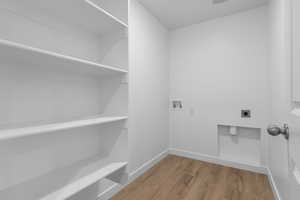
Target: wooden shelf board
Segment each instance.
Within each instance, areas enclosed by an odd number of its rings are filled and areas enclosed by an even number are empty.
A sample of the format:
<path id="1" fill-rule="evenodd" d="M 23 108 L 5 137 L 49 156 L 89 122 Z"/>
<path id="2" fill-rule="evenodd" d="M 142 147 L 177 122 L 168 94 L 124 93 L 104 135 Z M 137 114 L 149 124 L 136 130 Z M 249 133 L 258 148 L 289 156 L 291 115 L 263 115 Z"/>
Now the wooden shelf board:
<path id="1" fill-rule="evenodd" d="M 96 117 L 88 119 L 79 120 L 67 122 L 49 124 L 37 126 L 33 126 L 21 128 L 12 129 L 0 130 L 0 141 L 5 140 L 17 138 L 34 135 L 43 134 L 51 132 L 59 131 L 64 130 L 75 128 L 90 126 L 95 125 L 109 123 L 116 122 L 124 120 L 125 120 L 129 117 L 124 116 L 122 117 Z"/>

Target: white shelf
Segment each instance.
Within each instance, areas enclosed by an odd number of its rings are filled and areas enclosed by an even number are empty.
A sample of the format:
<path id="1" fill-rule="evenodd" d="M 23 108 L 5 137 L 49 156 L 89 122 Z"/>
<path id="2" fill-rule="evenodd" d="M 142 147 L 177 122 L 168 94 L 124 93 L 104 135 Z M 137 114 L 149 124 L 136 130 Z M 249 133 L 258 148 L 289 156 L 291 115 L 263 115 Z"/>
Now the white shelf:
<path id="1" fill-rule="evenodd" d="M 61 123 L 57 123 L 38 126 L 33 126 L 21 128 L 14 129 L 0 130 L 0 141 L 28 136 L 47 133 L 52 132 L 64 130 L 75 128 L 83 127 L 101 124 L 116 122 L 125 120 L 129 117 L 124 116 L 122 117 L 96 117 L 88 119 L 73 121 Z"/>
<path id="2" fill-rule="evenodd" d="M 106 166 L 98 170 L 79 179 L 73 182 L 54 192 L 40 199 L 41 200 L 64 200 L 72 196 L 91 185 L 106 177 L 123 168 L 127 166 L 127 162 L 122 162 L 118 163 L 113 163 Z"/>
<path id="3" fill-rule="evenodd" d="M 104 76 L 121 74 L 125 74 L 129 71 L 118 68 L 109 66 L 82 59 L 53 52 L 21 44 L 5 40 L 0 40 L 1 62 L 14 63 L 18 64 L 21 62 L 22 64 L 27 63 L 31 65 L 36 65 L 39 67 L 48 67 L 48 69 L 65 69 L 78 72 L 78 73 L 95 74 Z"/>
<path id="4" fill-rule="evenodd" d="M 48 173 L 33 179 L 28 180 L 16 185 L 11 186 L 0 191 L 0 199 L 4 199 L 17 200 L 21 199 L 44 200 L 64 200 L 72 196 L 86 188 L 92 185 L 105 178 L 110 179 L 110 176 L 113 175 L 121 176 L 126 175 L 127 162 L 112 162 L 109 160 L 102 158 L 96 155 L 95 157 L 80 161 L 69 166 L 54 170 Z"/>
<path id="5" fill-rule="evenodd" d="M 58 23 L 63 23 L 67 25 L 78 27 L 80 28 L 96 34 L 101 35 L 109 33 L 126 29 L 128 25 L 119 19 L 115 17 L 95 3 L 94 0 L 58 0 L 44 1 L 28 0 L 24 1 L 14 0 L 4 0 L 0 3 L 0 7 L 8 9 L 21 14 L 37 21 L 44 19 L 39 23 L 50 24 L 54 22 L 52 21 L 59 20 Z M 51 19 L 53 20 L 46 20 Z"/>
<path id="6" fill-rule="evenodd" d="M 120 19 L 114 16 L 109 12 L 102 8 L 91 0 L 84 0 L 85 2 L 100 12 L 104 13 L 105 14 L 109 17 L 111 18 L 125 27 L 128 27 L 128 25 Z"/>

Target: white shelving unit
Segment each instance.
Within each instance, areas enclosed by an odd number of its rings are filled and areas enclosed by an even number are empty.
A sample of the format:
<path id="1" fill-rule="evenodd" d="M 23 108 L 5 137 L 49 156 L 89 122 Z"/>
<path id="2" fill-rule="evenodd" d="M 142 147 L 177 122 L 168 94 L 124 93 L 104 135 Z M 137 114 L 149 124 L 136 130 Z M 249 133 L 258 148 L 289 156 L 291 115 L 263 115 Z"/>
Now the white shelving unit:
<path id="1" fill-rule="evenodd" d="M 120 183 L 127 177 L 127 131 L 126 127 L 128 103 L 128 85 L 123 83 L 127 79 L 128 71 L 127 5 L 127 0 L 66 0 L 40 1 L 30 0 L 22 2 L 15 0 L 1 0 L 0 5 L 0 64 L 0 88 L 2 92 L 0 106 L 1 111 L 0 116 L 0 155 L 3 162 L 0 163 L 0 199 L 22 200 L 58 200 L 71 199 L 75 195 L 95 184 L 101 184 L 102 179 L 108 179 L 113 182 Z M 105 184 L 99 188 L 99 194 L 111 185 Z M 63 133 L 68 130 L 68 134 Z"/>

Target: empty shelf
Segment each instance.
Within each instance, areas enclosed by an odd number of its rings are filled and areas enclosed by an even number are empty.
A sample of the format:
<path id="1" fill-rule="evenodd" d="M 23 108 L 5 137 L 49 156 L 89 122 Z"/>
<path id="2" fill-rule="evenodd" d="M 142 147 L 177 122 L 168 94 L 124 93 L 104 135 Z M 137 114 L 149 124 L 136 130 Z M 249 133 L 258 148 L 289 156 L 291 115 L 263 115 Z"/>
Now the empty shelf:
<path id="1" fill-rule="evenodd" d="M 91 0 L 83 0 L 92 7 L 100 12 L 104 13 L 105 14 L 109 17 L 117 22 L 124 27 L 128 27 L 128 25 L 120 19 L 114 16 L 110 13 L 106 11 L 106 10 L 102 8 Z"/>
<path id="2" fill-rule="evenodd" d="M 103 76 L 121 74 L 125 74 L 129 71 L 118 68 L 109 66 L 82 59 L 53 52 L 21 44 L 5 40 L 0 40 L 1 62 L 4 63 L 13 63 L 25 65 L 27 64 L 40 67 L 45 67 L 52 70 L 54 69 L 58 70 L 65 69 L 69 71 L 74 71 L 79 73 L 103 75 Z"/>
<path id="3" fill-rule="evenodd" d="M 125 120 L 129 117 L 97 117 L 89 119 L 80 120 L 61 123 L 57 123 L 38 126 L 33 126 L 21 128 L 2 130 L 0 130 L 0 140 L 5 140 L 22 137 L 33 135 L 58 131 L 70 129 L 75 128 L 88 126 L 107 123 L 116 122 L 120 121 Z"/>
<path id="4" fill-rule="evenodd" d="M 44 1 L 28 0 L 24 1 L 14 0 L 3 0 L 0 4 L 1 7 L 20 13 L 23 15 L 35 20 L 41 23 L 47 24 L 56 23 L 54 22 L 62 23 L 68 26 L 78 27 L 81 29 L 86 30 L 93 33 L 97 35 L 101 35 L 121 30 L 127 28 L 127 24 L 115 17 L 96 4 L 96 1 L 92 0 L 58 0 Z M 44 19 L 41 21 L 39 20 Z"/>
<path id="5" fill-rule="evenodd" d="M 91 185 L 106 177 L 119 170 L 125 167 L 126 167 L 127 163 L 125 162 L 122 162 L 118 163 L 113 163 L 98 170 L 90 174 L 83 177 L 78 180 L 73 182 L 58 190 L 40 199 L 43 200 L 64 200 L 70 197 Z"/>
<path id="6" fill-rule="evenodd" d="M 0 199 L 19 200 L 19 199 L 28 200 L 64 200 L 72 196 L 86 188 L 92 185 L 105 178 L 110 179 L 110 175 L 114 175 L 121 176 L 127 173 L 126 170 L 127 162 L 112 162 L 109 160 L 96 156 L 91 158 L 77 162 L 71 165 L 51 171 L 43 175 L 37 177 L 9 187 L 4 189 L 0 191 Z"/>

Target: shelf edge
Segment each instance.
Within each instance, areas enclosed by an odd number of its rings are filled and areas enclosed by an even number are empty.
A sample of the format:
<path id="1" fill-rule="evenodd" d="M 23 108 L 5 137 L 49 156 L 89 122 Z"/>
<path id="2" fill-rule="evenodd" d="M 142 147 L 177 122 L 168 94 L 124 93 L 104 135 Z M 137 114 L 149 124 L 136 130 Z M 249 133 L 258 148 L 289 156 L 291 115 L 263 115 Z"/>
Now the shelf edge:
<path id="1" fill-rule="evenodd" d="M 125 116 L 123 117 L 104 117 L 94 118 L 81 120 L 69 121 L 71 122 L 57 123 L 49 124 L 38 126 L 33 126 L 21 128 L 12 129 L 8 129 L 0 131 L 0 141 L 19 138 L 29 136 L 48 133 L 51 132 L 61 131 L 70 129 L 83 127 L 96 125 L 110 123 L 126 120 L 129 118 Z M 102 120 L 106 118 L 108 119 L 104 120 Z"/>
<path id="2" fill-rule="evenodd" d="M 114 16 L 114 15 L 107 11 L 103 8 L 98 5 L 92 1 L 90 0 L 84 0 L 86 3 L 100 12 L 104 13 L 106 15 L 112 19 L 126 28 L 128 28 L 128 24 L 124 22 L 117 17 Z"/>
<path id="3" fill-rule="evenodd" d="M 60 59 L 76 62 L 83 64 L 100 68 L 113 71 L 113 72 L 122 73 L 126 74 L 129 71 L 115 67 L 106 65 L 83 59 L 75 57 L 62 54 L 38 48 L 23 44 L 14 42 L 12 41 L 0 39 L 0 45 L 4 45 L 11 48 L 14 48 L 39 54 L 42 54 L 50 57 L 54 57 Z"/>

